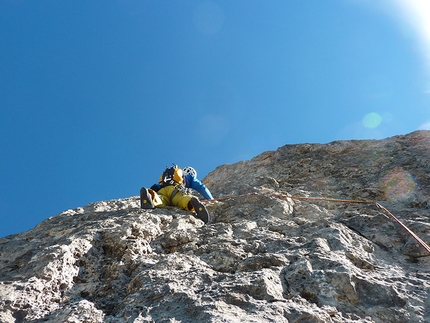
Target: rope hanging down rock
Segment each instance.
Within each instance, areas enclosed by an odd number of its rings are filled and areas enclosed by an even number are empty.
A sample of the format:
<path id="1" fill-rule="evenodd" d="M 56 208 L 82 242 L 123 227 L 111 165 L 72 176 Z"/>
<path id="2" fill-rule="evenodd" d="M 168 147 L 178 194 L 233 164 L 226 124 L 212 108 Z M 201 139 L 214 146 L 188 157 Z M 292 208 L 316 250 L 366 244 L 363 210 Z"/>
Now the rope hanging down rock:
<path id="1" fill-rule="evenodd" d="M 233 196 L 227 196 L 203 201 L 206 202 L 221 201 L 226 200 L 245 197 L 250 196 L 257 195 L 269 197 L 273 197 L 286 200 L 287 199 L 305 200 L 312 201 L 324 201 L 342 203 L 356 204 L 360 204 L 373 205 L 380 209 L 386 214 L 390 216 L 393 219 L 404 229 L 430 254 L 430 247 L 420 238 L 411 230 L 396 217 L 386 208 L 377 202 L 371 201 L 357 200 L 339 199 L 319 197 L 308 197 L 289 195 L 282 194 L 276 193 L 249 193 Z"/>

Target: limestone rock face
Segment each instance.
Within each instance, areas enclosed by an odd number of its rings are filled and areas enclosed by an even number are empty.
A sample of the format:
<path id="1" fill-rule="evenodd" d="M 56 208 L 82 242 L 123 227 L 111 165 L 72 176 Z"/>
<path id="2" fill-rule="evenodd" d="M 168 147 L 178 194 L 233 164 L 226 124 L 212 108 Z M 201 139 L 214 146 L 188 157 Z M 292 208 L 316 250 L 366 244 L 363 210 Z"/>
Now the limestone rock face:
<path id="1" fill-rule="evenodd" d="M 151 210 L 140 210 L 138 197 L 98 202 L 61 213 L 42 222 L 32 230 L 0 239 L 0 322 L 260 322 L 430 322 L 430 254 L 395 221 L 375 205 L 350 202 L 345 200 L 375 201 L 384 206 L 426 243 L 430 244 L 430 131 L 419 131 L 407 135 L 378 140 L 341 141 L 324 144 L 287 145 L 276 150 L 263 153 L 250 160 L 218 167 L 203 180 L 219 200 L 205 203 L 212 217 L 212 224 L 206 225 L 190 213 L 174 207 Z M 299 197 L 321 198 L 309 201 Z"/>

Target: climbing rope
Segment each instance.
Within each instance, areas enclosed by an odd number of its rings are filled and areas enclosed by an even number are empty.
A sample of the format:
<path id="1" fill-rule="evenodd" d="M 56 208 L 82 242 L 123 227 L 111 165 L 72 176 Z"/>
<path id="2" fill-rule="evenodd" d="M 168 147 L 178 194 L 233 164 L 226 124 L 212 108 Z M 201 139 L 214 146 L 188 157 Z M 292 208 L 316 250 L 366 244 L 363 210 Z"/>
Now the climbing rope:
<path id="1" fill-rule="evenodd" d="M 258 195 L 259 196 L 273 197 L 281 199 L 305 200 L 312 201 L 324 201 L 342 203 L 356 204 L 360 204 L 373 205 L 380 209 L 386 214 L 393 219 L 404 229 L 430 254 L 430 247 L 420 238 L 411 230 L 396 217 L 386 208 L 377 202 L 371 201 L 357 200 L 339 199 L 319 197 L 309 197 L 290 195 L 275 193 L 250 193 L 233 196 L 228 196 L 217 198 L 210 200 L 206 200 L 203 202 L 210 202 L 221 201 Z"/>

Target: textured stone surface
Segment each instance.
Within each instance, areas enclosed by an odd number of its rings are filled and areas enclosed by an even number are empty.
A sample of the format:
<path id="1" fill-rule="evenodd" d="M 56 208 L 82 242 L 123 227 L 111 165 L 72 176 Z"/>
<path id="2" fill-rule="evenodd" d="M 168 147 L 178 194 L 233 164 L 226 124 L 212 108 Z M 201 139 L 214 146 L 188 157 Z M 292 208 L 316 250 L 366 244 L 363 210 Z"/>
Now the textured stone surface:
<path id="1" fill-rule="evenodd" d="M 0 239 L 0 322 L 309 322 L 430 322 L 430 258 L 428 253 L 399 225 L 374 205 L 282 198 L 280 194 L 293 196 L 376 201 L 386 207 L 428 244 L 430 240 L 429 192 L 430 188 L 430 131 L 420 131 L 383 140 L 341 141 L 324 144 L 287 145 L 275 151 L 266 152 L 250 160 L 216 168 L 203 180 L 215 196 L 228 198 L 207 204 L 214 223 L 206 225 L 185 211 L 175 208 L 140 210 L 137 196 L 124 199 L 98 202 L 61 213 L 42 222 L 32 230 Z"/>

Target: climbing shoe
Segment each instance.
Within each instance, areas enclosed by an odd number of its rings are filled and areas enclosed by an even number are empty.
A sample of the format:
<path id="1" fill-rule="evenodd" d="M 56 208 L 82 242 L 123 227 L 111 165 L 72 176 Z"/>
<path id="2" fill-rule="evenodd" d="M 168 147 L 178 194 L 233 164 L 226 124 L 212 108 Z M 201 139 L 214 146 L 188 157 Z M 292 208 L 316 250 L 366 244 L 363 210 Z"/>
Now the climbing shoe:
<path id="1" fill-rule="evenodd" d="M 154 209 L 154 205 L 152 201 L 152 198 L 148 190 L 149 189 L 143 188 L 140 191 L 140 204 L 142 209 Z"/>
<path id="2" fill-rule="evenodd" d="M 195 213 L 196 211 L 197 218 L 201 219 L 206 225 L 209 221 L 209 214 L 205 207 L 197 198 L 193 197 L 190 201 L 190 203 L 194 209 Z"/>

